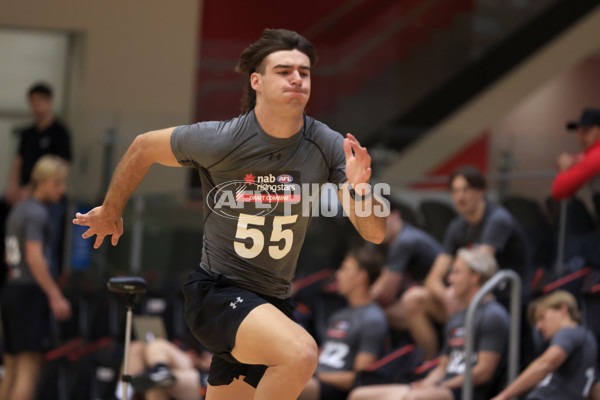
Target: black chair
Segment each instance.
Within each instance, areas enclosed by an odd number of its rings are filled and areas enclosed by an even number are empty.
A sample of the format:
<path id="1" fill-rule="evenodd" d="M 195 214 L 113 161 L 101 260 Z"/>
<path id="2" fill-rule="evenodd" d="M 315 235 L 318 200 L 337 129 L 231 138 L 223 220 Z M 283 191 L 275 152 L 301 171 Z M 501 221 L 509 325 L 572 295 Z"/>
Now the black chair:
<path id="1" fill-rule="evenodd" d="M 599 344 L 600 342 L 600 318 L 597 317 L 600 315 L 600 287 L 598 274 L 593 274 L 592 280 L 593 284 L 584 292 L 581 302 L 582 318 L 582 325 L 588 328 L 592 333 Z M 598 355 L 600 358 L 600 348 L 599 346 Z"/>
<path id="2" fill-rule="evenodd" d="M 550 224 L 547 217 L 538 201 L 529 198 L 518 196 L 512 196 L 504 199 L 501 204 L 509 211 L 522 226 L 529 240 L 532 251 L 532 257 L 533 265 L 549 267 L 553 265 L 556 256 L 555 251 L 556 248 L 554 236 L 550 228 Z"/>
<path id="3" fill-rule="evenodd" d="M 408 204 L 395 200 L 394 199 L 395 206 L 400 212 L 403 220 L 416 227 L 423 227 L 422 218 L 414 208 Z"/>
<path id="4" fill-rule="evenodd" d="M 567 233 L 576 235 L 588 233 L 596 228 L 595 220 L 585 204 L 578 197 L 574 197 L 568 199 L 567 214 Z M 557 201 L 551 197 L 546 197 L 546 204 L 552 225 L 557 229 L 559 228 L 560 212 L 560 205 L 561 201 Z"/>
<path id="5" fill-rule="evenodd" d="M 457 215 L 452 206 L 447 202 L 431 199 L 427 200 L 423 200 L 420 204 L 420 211 L 424 219 L 424 229 L 437 239 L 442 244 L 444 237 L 447 228 L 449 224 Z"/>
<path id="6" fill-rule="evenodd" d="M 593 195 L 593 201 L 595 216 L 597 224 L 600 223 L 600 193 L 599 195 L 598 193 Z"/>

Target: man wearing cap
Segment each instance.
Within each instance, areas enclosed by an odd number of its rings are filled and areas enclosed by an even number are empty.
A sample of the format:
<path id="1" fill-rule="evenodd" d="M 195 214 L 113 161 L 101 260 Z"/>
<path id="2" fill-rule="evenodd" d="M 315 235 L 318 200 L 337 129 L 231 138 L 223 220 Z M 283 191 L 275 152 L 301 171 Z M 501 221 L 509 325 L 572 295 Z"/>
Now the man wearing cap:
<path id="1" fill-rule="evenodd" d="M 499 270 L 494 256 L 480 247 L 470 249 L 462 248 L 458 250 L 448 279 L 454 291 L 454 298 L 460 311 L 453 314 L 445 325 L 444 349 L 437 366 L 422 380 L 408 384 L 393 384 L 366 386 L 352 390 L 348 400 L 368 400 L 372 399 L 385 400 L 415 400 L 419 399 L 438 400 L 458 400 L 462 398 L 462 386 L 467 362 L 465 353 L 466 335 L 466 319 L 467 307 L 483 284 Z M 494 386 L 505 363 L 510 323 L 508 312 L 490 294 L 477 309 L 474 319 L 473 342 L 473 355 L 470 360 L 474 388 L 473 399 L 488 399 L 493 394 Z"/>
<path id="2" fill-rule="evenodd" d="M 586 108 L 581 115 L 579 121 L 568 122 L 566 125 L 567 130 L 573 131 L 577 131 L 579 143 L 583 150 L 583 153 L 574 154 L 564 153 L 560 154 L 557 160 L 558 173 L 552 185 L 552 195 L 556 200 L 572 197 L 585 183 L 589 182 L 593 192 L 600 195 L 600 109 Z"/>

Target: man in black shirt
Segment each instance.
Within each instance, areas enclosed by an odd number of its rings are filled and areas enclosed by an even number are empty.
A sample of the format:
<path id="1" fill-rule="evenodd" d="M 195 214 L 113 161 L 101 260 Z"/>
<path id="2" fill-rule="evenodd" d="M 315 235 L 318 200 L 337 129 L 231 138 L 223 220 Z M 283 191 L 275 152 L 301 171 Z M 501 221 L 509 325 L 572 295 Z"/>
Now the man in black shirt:
<path id="1" fill-rule="evenodd" d="M 33 167 L 39 158 L 47 153 L 59 156 L 67 161 L 71 160 L 70 134 L 67 129 L 55 116 L 52 109 L 53 101 L 52 89 L 47 85 L 39 83 L 31 87 L 28 93 L 28 99 L 31 111 L 35 120 L 33 125 L 22 130 L 19 148 L 11 169 L 6 194 L 6 199 L 9 205 L 14 205 L 29 194 L 28 184 Z"/>
<path id="2" fill-rule="evenodd" d="M 389 312 L 394 313 L 393 309 L 402 293 L 415 282 L 421 283 L 427 275 L 437 256 L 444 250 L 433 236 L 403 220 L 399 206 L 394 199 L 389 199 L 390 205 L 390 214 L 387 220 L 386 233 L 384 242 L 387 247 L 387 256 L 386 265 L 378 279 L 371 287 L 371 297 Z"/>

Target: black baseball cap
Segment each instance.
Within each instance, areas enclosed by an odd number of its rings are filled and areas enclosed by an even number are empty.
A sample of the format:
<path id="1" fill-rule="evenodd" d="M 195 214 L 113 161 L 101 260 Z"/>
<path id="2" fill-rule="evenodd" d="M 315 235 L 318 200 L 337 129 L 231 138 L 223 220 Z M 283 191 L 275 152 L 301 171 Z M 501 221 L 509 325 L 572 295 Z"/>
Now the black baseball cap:
<path id="1" fill-rule="evenodd" d="M 583 110 L 583 111 L 578 121 L 571 121 L 566 123 L 566 130 L 576 130 L 579 126 L 583 127 L 598 126 L 600 127 L 600 109 L 587 108 Z"/>

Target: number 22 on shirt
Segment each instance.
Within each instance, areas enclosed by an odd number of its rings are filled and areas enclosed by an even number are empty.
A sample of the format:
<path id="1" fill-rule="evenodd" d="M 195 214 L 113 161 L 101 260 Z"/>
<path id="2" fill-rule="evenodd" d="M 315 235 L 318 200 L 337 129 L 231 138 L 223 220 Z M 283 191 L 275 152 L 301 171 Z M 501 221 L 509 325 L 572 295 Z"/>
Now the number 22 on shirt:
<path id="1" fill-rule="evenodd" d="M 252 242 L 249 248 L 245 242 L 238 241 L 234 241 L 234 249 L 239 256 L 249 259 L 257 257 L 263 250 L 265 246 L 265 238 L 263 230 L 258 229 L 250 226 L 264 226 L 266 217 L 246 214 L 239 215 L 235 238 L 238 239 L 250 239 Z M 294 238 L 292 229 L 285 226 L 293 224 L 297 221 L 298 215 L 293 215 L 289 216 L 273 216 L 273 228 L 269 240 L 270 244 L 268 248 L 269 255 L 274 259 L 281 259 L 291 251 Z M 279 243 L 282 239 L 285 245 L 281 249 Z"/>

